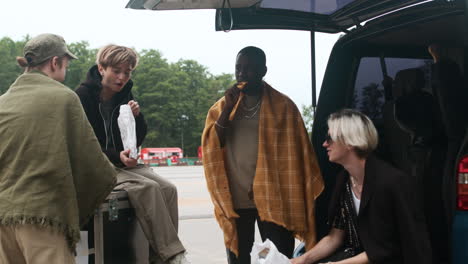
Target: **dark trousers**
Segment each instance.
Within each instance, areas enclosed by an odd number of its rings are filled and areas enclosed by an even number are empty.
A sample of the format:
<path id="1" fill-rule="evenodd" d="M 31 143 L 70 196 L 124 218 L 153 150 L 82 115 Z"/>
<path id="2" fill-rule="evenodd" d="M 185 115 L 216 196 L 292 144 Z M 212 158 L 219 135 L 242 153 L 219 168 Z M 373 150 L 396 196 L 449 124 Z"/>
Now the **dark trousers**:
<path id="1" fill-rule="evenodd" d="M 239 258 L 227 248 L 228 262 L 230 264 L 250 264 L 250 253 L 254 242 L 255 230 L 255 224 L 256 220 L 262 240 L 264 241 L 268 239 L 273 242 L 279 251 L 287 257 L 291 259 L 293 252 L 295 243 L 293 233 L 285 228 L 270 222 L 260 221 L 258 213 L 256 209 L 240 209 L 236 210 L 240 217 L 236 219 L 236 223 L 238 238 Z"/>

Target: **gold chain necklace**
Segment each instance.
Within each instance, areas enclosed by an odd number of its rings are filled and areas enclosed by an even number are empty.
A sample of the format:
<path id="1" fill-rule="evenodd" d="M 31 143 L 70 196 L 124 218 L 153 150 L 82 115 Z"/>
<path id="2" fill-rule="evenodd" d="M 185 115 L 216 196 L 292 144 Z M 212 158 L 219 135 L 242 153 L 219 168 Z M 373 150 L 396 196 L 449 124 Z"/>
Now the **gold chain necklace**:
<path id="1" fill-rule="evenodd" d="M 245 101 L 241 104 L 242 108 L 244 111 L 243 116 L 244 114 L 244 118 L 249 119 L 253 118 L 257 113 L 260 108 L 261 104 L 261 98 L 259 98 L 258 102 L 253 107 L 249 108 L 245 105 Z M 253 113 L 249 115 L 248 113 L 254 111 Z"/>
<path id="2" fill-rule="evenodd" d="M 254 117 L 257 113 L 260 108 L 261 107 L 257 107 L 257 108 L 254 113 L 249 116 L 246 114 L 243 116 L 247 119 L 250 119 Z"/>

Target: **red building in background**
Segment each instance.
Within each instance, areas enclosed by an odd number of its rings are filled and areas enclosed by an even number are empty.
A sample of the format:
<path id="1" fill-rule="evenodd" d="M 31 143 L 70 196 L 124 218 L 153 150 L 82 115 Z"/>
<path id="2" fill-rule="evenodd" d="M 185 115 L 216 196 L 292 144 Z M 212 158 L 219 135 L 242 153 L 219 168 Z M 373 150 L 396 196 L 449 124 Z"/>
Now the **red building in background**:
<path id="1" fill-rule="evenodd" d="M 140 154 L 140 159 L 145 163 L 151 163 L 155 161 L 164 160 L 170 159 L 170 160 L 173 164 L 177 164 L 180 158 L 183 158 L 183 152 L 181 148 L 173 147 L 169 147 L 165 148 L 145 148 L 141 149 Z"/>

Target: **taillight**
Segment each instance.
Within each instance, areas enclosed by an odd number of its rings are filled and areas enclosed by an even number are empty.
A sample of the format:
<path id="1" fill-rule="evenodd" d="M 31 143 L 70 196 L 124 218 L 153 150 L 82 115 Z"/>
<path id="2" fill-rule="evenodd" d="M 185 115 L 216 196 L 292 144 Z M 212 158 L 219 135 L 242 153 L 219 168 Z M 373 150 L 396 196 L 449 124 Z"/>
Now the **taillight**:
<path id="1" fill-rule="evenodd" d="M 460 210 L 468 210 L 468 156 L 464 156 L 460 161 L 458 165 L 458 174 L 457 195 L 457 208 Z"/>

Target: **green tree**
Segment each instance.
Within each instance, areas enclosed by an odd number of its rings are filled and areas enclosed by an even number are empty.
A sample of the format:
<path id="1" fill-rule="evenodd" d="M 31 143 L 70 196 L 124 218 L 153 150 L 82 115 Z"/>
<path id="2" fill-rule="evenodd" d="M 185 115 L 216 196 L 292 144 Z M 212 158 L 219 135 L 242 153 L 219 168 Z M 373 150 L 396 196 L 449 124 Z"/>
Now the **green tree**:
<path id="1" fill-rule="evenodd" d="M 16 56 L 22 56 L 25 43 L 31 38 L 29 36 L 25 36 L 22 40 L 16 42 L 11 39 L 7 37 L 0 39 L 0 95 L 7 91 L 9 87 L 15 80 L 24 70 L 16 63 Z"/>
<path id="2" fill-rule="evenodd" d="M 223 94 L 217 92 L 226 90 L 226 83 L 233 83 L 232 75 L 229 77 L 225 75 L 221 78 L 217 78 L 207 71 L 206 67 L 201 65 L 195 61 L 191 60 L 181 60 L 174 65 L 180 71 L 184 73 L 186 77 L 181 84 L 181 93 L 178 100 L 180 103 L 177 116 L 178 115 L 180 122 L 180 129 L 185 130 L 190 127 L 190 131 L 180 131 L 181 135 L 184 135 L 184 143 L 185 151 L 192 156 L 196 155 L 197 148 L 201 143 L 201 135 L 203 130 L 207 112 L 211 105 Z M 222 83 L 223 77 L 226 82 Z M 214 79 L 219 82 L 213 83 Z"/>
<path id="3" fill-rule="evenodd" d="M 72 60 L 69 65 L 64 83 L 67 86 L 73 89 L 77 88 L 80 83 L 86 78 L 86 74 L 91 66 L 95 64 L 96 55 L 97 49 L 89 49 L 89 44 L 85 41 L 74 43 L 68 45 L 70 51 L 79 58 L 76 60 Z"/>
<path id="4" fill-rule="evenodd" d="M 224 91 L 233 81 L 232 75 L 224 74 L 217 76 L 210 74 L 205 67 L 192 60 L 183 60 L 170 64 L 162 56 L 160 52 L 153 50 L 146 50 L 141 53 L 140 63 L 134 75 L 135 89 L 150 129 L 143 146 L 171 147 L 175 146 L 183 147 L 185 155 L 195 156 L 197 149 L 200 144 L 200 139 L 208 109 L 224 92 Z"/>
<path id="5" fill-rule="evenodd" d="M 309 135 L 311 135 L 312 131 L 313 122 L 314 118 L 314 109 L 312 105 L 306 106 L 307 105 L 302 105 L 301 107 L 304 124 Z"/>
<path id="6" fill-rule="evenodd" d="M 140 104 L 142 113 L 144 114 L 149 127 L 147 135 L 144 142 L 144 146 L 151 147 L 156 147 L 163 146 L 164 139 L 162 135 L 168 134 L 167 127 L 172 127 L 171 120 L 167 120 L 166 112 L 173 100 L 168 100 L 171 96 L 169 83 L 167 81 L 173 74 L 166 60 L 162 58 L 161 52 L 154 50 L 143 50 L 140 54 L 140 59 L 139 64 L 134 73 L 132 78 L 134 82 L 134 94 Z"/>
<path id="7" fill-rule="evenodd" d="M 384 93 L 383 89 L 379 89 L 379 84 L 375 83 L 369 83 L 368 85 L 362 88 L 362 96 L 360 104 L 360 110 L 365 114 L 371 119 L 374 120 L 382 118 L 382 109 L 384 101 Z"/>

